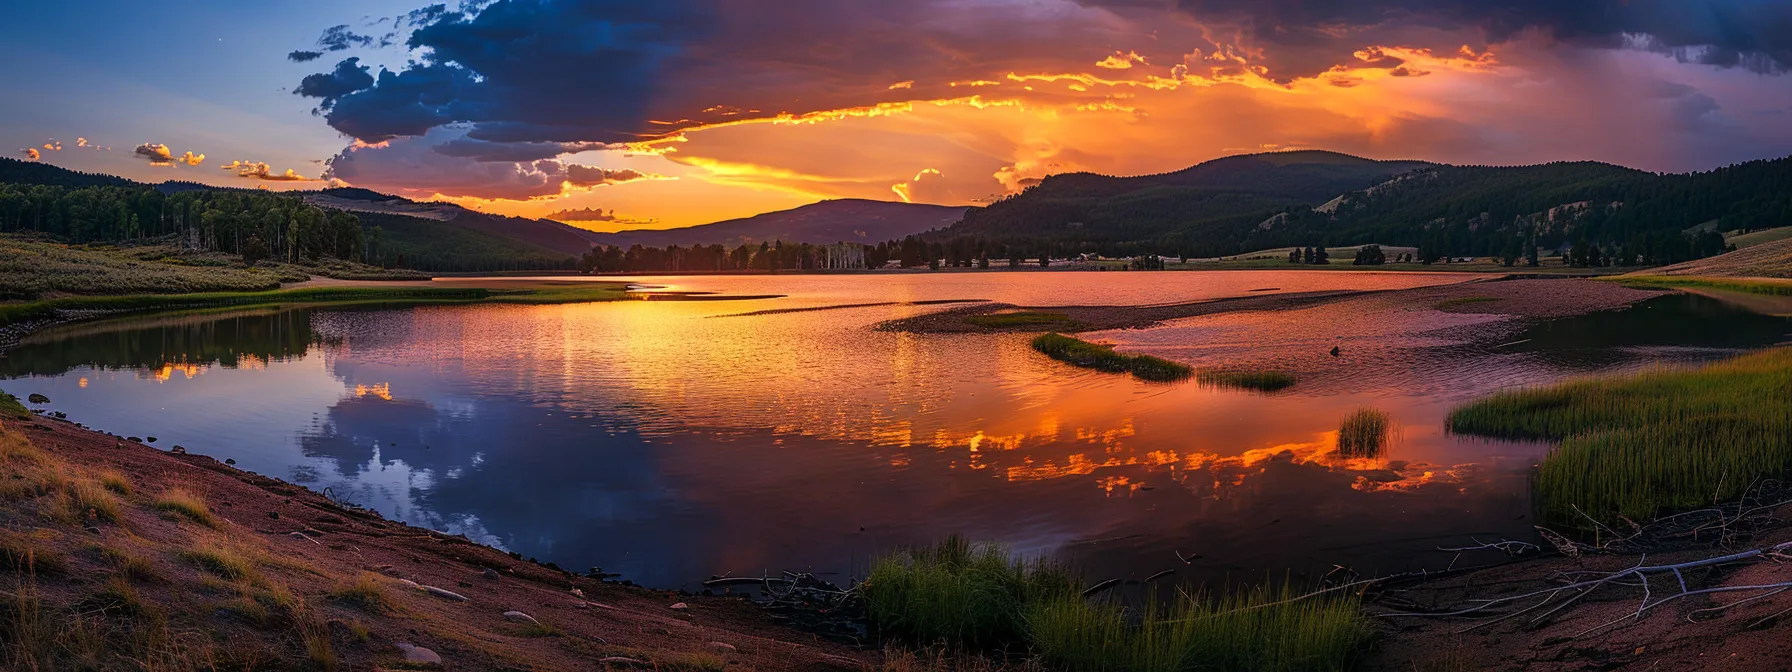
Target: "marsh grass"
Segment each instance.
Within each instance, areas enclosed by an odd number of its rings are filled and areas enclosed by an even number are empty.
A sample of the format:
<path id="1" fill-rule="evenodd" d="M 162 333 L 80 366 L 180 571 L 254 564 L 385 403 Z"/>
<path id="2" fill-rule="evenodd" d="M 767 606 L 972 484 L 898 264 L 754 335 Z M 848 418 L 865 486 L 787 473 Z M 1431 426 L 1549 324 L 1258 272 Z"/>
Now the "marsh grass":
<path id="1" fill-rule="evenodd" d="M 1025 641 L 1028 605 L 1076 592 L 1077 582 L 1066 568 L 1041 559 L 1031 561 L 1012 557 L 1004 546 L 973 543 L 959 536 L 951 536 L 932 546 L 920 547 L 876 559 L 860 591 L 866 599 L 872 631 L 882 639 L 925 645 L 940 643 L 977 648 L 992 648 Z"/>
<path id="2" fill-rule="evenodd" d="M 1112 347 L 1091 343 L 1057 333 L 1049 333 L 1038 336 L 1031 341 L 1031 346 L 1036 350 L 1052 358 L 1075 366 L 1113 373 L 1130 373 L 1135 377 L 1150 382 L 1173 382 L 1188 379 L 1194 372 L 1187 365 L 1148 355 L 1128 355 L 1116 352 Z"/>
<path id="3" fill-rule="evenodd" d="M 1550 387 L 1501 393 L 1453 410 L 1447 423 L 1451 432 L 1491 437 L 1559 441 L 1542 463 L 1536 487 L 1546 515 L 1561 523 L 1577 522 L 1573 507 L 1607 521 L 1620 515 L 1641 521 L 1670 510 L 1687 509 L 1739 498 L 1754 482 L 1792 474 L 1792 383 L 1792 348 L 1780 348 L 1696 368 L 1665 368 L 1628 376 L 1581 380 Z"/>
<path id="4" fill-rule="evenodd" d="M 1197 374 L 1197 380 L 1203 384 L 1272 393 L 1291 387 L 1297 382 L 1293 375 L 1277 371 L 1202 371 Z"/>
<path id="5" fill-rule="evenodd" d="M 1186 594 L 1136 610 L 1091 601 L 1081 594 L 1081 582 L 1061 564 L 1012 557 L 1002 546 L 970 543 L 956 536 L 932 545 L 878 558 L 860 589 L 867 602 L 873 634 L 888 644 L 903 644 L 922 653 L 897 656 L 891 669 L 907 670 L 968 668 L 977 670 L 1034 669 L 1146 672 L 1193 670 L 1347 670 L 1371 631 L 1355 597 L 1343 595 L 1303 598 L 1290 587 L 1250 590 L 1220 595 Z M 978 654 L 999 652 L 1006 660 L 996 662 Z"/>
<path id="6" fill-rule="evenodd" d="M 1341 422 L 1337 442 L 1337 450 L 1340 455 L 1351 458 L 1376 458 L 1381 457 L 1391 437 L 1391 420 L 1389 414 L 1376 409 L 1364 408 L 1356 411 Z"/>
<path id="7" fill-rule="evenodd" d="M 175 487 L 167 490 L 151 503 L 155 508 L 211 528 L 218 528 L 218 520 L 210 511 L 204 498 L 183 488 Z"/>
<path id="8" fill-rule="evenodd" d="M 972 316 L 965 318 L 968 323 L 986 328 L 1005 329 L 1021 329 L 1050 327 L 1074 330 L 1083 326 L 1064 313 L 1033 311 L 1016 311 Z"/>
<path id="9" fill-rule="evenodd" d="M 1075 595 L 1035 604 L 1029 617 L 1034 655 L 1049 668 L 1097 672 L 1177 672 L 1183 670 L 1319 671 L 1349 669 L 1372 631 L 1357 599 L 1348 595 L 1326 596 L 1295 600 L 1300 594 L 1285 585 L 1281 588 L 1257 589 L 1215 596 L 1202 593 L 1180 594 L 1167 603 L 1152 603 L 1133 613 L 1114 605 L 1093 604 Z"/>

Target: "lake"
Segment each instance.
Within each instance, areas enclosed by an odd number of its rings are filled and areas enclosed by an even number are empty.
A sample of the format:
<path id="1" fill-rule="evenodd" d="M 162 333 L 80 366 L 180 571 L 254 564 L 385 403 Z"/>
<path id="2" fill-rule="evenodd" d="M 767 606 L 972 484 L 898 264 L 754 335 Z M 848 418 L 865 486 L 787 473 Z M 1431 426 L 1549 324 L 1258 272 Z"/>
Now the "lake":
<path id="1" fill-rule="evenodd" d="M 32 336 L 0 361 L 8 393 L 46 395 L 73 420 L 121 435 L 147 437 L 314 488 L 405 522 L 458 534 L 580 571 L 593 565 L 648 586 L 694 588 L 710 575 L 812 570 L 842 581 L 862 572 L 873 554 L 955 533 L 1073 561 L 1094 579 L 1143 577 L 1174 567 L 1182 580 L 1211 584 L 1320 574 L 1339 564 L 1367 575 L 1447 566 L 1454 558 L 1437 547 L 1502 538 L 1533 540 L 1529 476 L 1546 446 L 1449 436 L 1442 425 L 1449 408 L 1493 390 L 1669 362 L 1708 360 L 1785 341 L 1792 324 L 1691 295 L 1665 296 L 1628 309 L 1523 328 L 1500 318 L 1400 305 L 1387 294 L 1293 310 L 1213 315 L 1086 337 L 1209 367 L 1242 357 L 1324 358 L 1335 344 L 1346 354 L 1288 392 L 1266 395 L 1189 383 L 1164 385 L 1067 367 L 1030 350 L 1027 335 L 923 335 L 872 330 L 875 323 L 943 308 L 918 302 L 984 299 L 1026 305 L 1137 305 L 1317 289 L 1397 289 L 1466 281 L 1473 275 L 1319 272 L 1071 272 L 635 277 L 662 290 L 786 296 L 745 301 L 630 301 L 582 305 L 263 310 L 232 314 L 146 317 L 68 326 Z M 1344 459 L 1334 449 L 1340 419 L 1365 406 L 1391 414 L 1397 439 L 1381 456 Z"/>

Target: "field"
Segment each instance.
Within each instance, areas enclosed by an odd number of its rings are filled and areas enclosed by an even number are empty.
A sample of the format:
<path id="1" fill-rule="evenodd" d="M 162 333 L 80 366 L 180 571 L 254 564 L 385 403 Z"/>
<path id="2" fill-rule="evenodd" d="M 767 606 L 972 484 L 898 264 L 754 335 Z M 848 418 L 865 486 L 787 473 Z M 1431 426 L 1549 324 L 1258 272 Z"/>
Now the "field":
<path id="1" fill-rule="evenodd" d="M 0 299 L 28 299 L 73 295 L 166 294 L 231 291 L 245 292 L 277 289 L 282 283 L 301 282 L 314 275 L 357 280 L 396 279 L 422 279 L 428 276 L 406 271 L 390 271 L 360 264 L 328 260 L 305 266 L 267 262 L 246 268 L 238 257 L 223 254 L 189 252 L 170 245 L 121 246 L 73 246 L 18 236 L 0 236 Z"/>
<path id="2" fill-rule="evenodd" d="M 1644 274 L 1652 276 L 1750 277 L 1755 278 L 1781 278 L 1792 279 L 1792 236 L 1784 239 L 1765 242 L 1714 257 L 1648 270 Z M 1770 233 L 1782 229 L 1773 229 L 1762 233 Z"/>
<path id="3" fill-rule="evenodd" d="M 1792 239 L 1792 226 L 1784 226 L 1776 228 L 1761 230 L 1727 237 L 1725 242 L 1740 249 L 1782 240 Z"/>

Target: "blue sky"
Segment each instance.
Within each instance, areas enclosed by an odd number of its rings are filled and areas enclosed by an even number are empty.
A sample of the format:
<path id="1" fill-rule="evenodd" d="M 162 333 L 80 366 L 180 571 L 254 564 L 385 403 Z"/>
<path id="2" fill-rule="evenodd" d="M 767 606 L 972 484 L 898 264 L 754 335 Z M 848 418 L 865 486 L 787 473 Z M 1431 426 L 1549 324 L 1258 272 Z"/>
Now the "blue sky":
<path id="1" fill-rule="evenodd" d="M 414 3 L 326 1 L 299 3 L 217 1 L 162 3 L 103 0 L 95 2 L 8 2 L 0 10 L 0 25 L 10 26 L 7 39 L 0 42 L 0 81 L 14 102 L 0 107 L 0 142 L 10 157 L 23 147 L 41 147 L 50 137 L 62 142 L 64 150 L 44 157 L 61 166 L 149 180 L 214 178 L 215 164 L 235 160 L 259 161 L 315 176 L 323 170 L 317 162 L 339 151 L 349 141 L 310 113 L 316 102 L 290 94 L 290 89 L 316 65 L 287 62 L 286 52 L 312 45 L 325 28 L 342 22 L 357 23 L 362 16 L 408 12 Z M 155 168 L 130 156 L 132 148 L 143 143 L 167 144 L 177 154 L 189 150 L 209 157 L 204 167 Z M 77 136 L 111 148 L 110 152 L 74 152 Z M 405 57 L 395 51 L 388 62 L 402 66 Z"/>

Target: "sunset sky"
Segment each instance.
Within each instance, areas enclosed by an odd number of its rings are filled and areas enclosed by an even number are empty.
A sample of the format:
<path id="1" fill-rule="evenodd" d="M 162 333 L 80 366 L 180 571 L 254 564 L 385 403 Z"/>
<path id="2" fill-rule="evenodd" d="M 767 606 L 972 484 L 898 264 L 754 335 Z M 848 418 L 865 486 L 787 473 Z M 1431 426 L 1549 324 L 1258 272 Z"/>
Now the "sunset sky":
<path id="1" fill-rule="evenodd" d="M 501 0 L 427 6 L 412 0 L 145 3 L 105 0 L 79 3 L 6 3 L 0 141 L 10 156 L 149 181 L 183 179 L 222 185 L 317 189 L 327 179 L 419 199 L 442 198 L 487 211 L 532 216 L 578 210 L 579 224 L 599 230 L 690 225 L 843 197 L 964 205 L 1015 191 L 1047 174 L 1083 170 L 1114 174 L 1160 173 L 1232 153 L 1318 147 L 1373 157 L 1494 165 L 1592 159 L 1658 171 L 1688 171 L 1792 154 L 1792 5 L 1782 0 L 818 0 Z"/>

